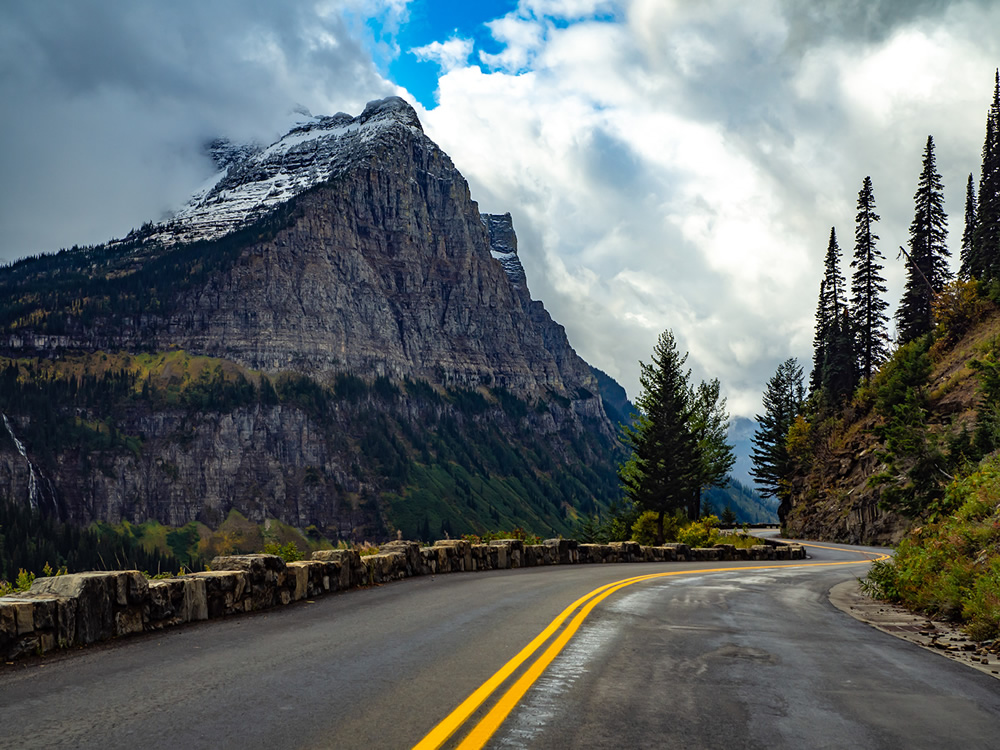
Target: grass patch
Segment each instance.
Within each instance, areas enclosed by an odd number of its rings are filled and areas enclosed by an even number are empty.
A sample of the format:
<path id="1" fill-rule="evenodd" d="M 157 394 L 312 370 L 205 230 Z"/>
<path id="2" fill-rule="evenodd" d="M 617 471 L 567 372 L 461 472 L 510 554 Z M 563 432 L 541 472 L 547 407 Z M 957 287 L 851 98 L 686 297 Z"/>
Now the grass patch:
<path id="1" fill-rule="evenodd" d="M 862 586 L 873 597 L 900 603 L 928 614 L 963 623 L 971 637 L 981 640 L 1000 636 L 1000 457 L 992 456 L 971 473 L 952 482 L 933 516 L 936 520 L 915 529 L 899 545 L 894 559 L 874 563 Z"/>

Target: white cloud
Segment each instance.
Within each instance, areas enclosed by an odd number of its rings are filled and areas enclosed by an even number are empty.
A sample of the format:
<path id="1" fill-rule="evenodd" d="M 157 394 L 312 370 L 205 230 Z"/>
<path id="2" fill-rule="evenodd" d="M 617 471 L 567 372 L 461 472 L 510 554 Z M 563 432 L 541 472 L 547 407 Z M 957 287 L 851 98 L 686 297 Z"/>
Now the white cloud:
<path id="1" fill-rule="evenodd" d="M 607 0 L 522 0 L 519 4 L 519 12 L 533 15 L 537 17 L 550 17 L 571 20 L 577 20 L 589 18 L 599 15 L 613 14 L 616 10 L 618 3 Z"/>
<path id="2" fill-rule="evenodd" d="M 182 10 L 169 3 L 136 0 L 120 7 L 102 3 L 73 3 L 55 10 L 42 2 L 0 5 L 0 97 L 0 168 L 5 178 L 0 191 L 0 261 L 72 245 L 102 242 L 178 207 L 214 169 L 202 152 L 202 143 L 214 137 L 269 140 L 289 127 L 291 108 L 300 103 L 315 112 L 360 111 L 366 101 L 398 91 L 375 68 L 370 51 L 344 14 L 345 9 L 363 10 L 392 22 L 405 15 L 405 2 L 360 0 L 336 3 L 295 0 L 280 4 L 258 3 L 249 6 L 240 0 L 185 4 Z"/>
<path id="3" fill-rule="evenodd" d="M 458 37 L 454 37 L 442 43 L 437 41 L 410 50 L 419 60 L 436 62 L 444 72 L 454 70 L 466 64 L 473 50 L 473 40 Z"/>
<path id="4" fill-rule="evenodd" d="M 964 3 L 960 13 L 890 17 L 884 9 L 836 18 L 803 15 L 800 5 L 719 0 L 701 3 L 636 0 L 622 8 L 615 22 L 587 21 L 593 6 L 560 9 L 585 19 L 567 26 L 549 23 L 554 7 L 530 2 L 489 27 L 504 47 L 498 55 L 482 57 L 493 69 L 457 68 L 440 78 L 440 105 L 426 114 L 427 131 L 451 154 L 485 211 L 512 211 L 531 290 L 567 328 L 572 343 L 586 359 L 618 378 L 635 395 L 639 359 L 647 359 L 659 331 L 672 327 L 697 378 L 720 377 L 734 413 L 750 415 L 760 410 L 759 393 L 779 362 L 792 355 L 809 367 L 815 302 L 829 227 L 836 224 L 849 269 L 856 196 L 865 175 L 873 176 L 893 306 L 901 289 L 902 267 L 895 263 L 895 246 L 905 242 L 924 139 L 934 131 L 957 242 L 965 174 L 976 168 L 992 74 L 988 50 L 969 43 L 969 28 L 988 28 L 997 12 Z"/>
<path id="5" fill-rule="evenodd" d="M 503 44 L 503 50 L 495 55 L 480 51 L 479 57 L 482 63 L 491 68 L 515 73 L 525 69 L 533 60 L 535 55 L 544 43 L 547 29 L 546 24 L 534 18 L 522 18 L 515 12 L 486 24 L 495 39 Z"/>

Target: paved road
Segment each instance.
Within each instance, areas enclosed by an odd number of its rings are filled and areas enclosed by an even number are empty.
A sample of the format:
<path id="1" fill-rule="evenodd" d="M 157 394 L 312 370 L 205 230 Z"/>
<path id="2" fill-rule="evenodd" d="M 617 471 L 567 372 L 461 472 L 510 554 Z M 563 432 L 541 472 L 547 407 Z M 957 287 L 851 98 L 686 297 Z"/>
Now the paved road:
<path id="1" fill-rule="evenodd" d="M 333 596 L 279 610 L 129 639 L 103 647 L 0 670 L 0 747 L 21 748 L 410 748 L 509 661 L 571 603 L 607 583 L 654 573 L 682 573 L 632 584 L 599 601 L 537 680 L 524 677 L 528 689 L 486 741 L 489 747 L 568 748 L 1000 748 L 1000 682 L 858 623 L 828 604 L 829 587 L 862 571 L 863 567 L 696 563 L 564 567 L 424 578 Z M 460 741 L 545 650 L 548 641 L 451 738 Z M 858 559 L 853 553 L 813 548 L 811 563 Z M 743 569 L 705 573 L 707 567 Z"/>

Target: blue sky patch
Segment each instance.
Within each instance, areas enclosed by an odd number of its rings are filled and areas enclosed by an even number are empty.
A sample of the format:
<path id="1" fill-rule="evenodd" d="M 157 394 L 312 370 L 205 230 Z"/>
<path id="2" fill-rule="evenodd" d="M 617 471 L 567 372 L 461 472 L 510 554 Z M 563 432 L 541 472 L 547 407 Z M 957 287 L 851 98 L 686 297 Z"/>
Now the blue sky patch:
<path id="1" fill-rule="evenodd" d="M 428 109 L 437 106 L 435 95 L 440 69 L 435 62 L 418 60 L 410 50 L 436 41 L 443 42 L 454 37 L 473 39 L 474 51 L 469 64 L 478 64 L 478 54 L 481 50 L 491 54 L 497 54 L 503 48 L 491 35 L 485 23 L 500 18 L 517 8 L 517 0 L 478 0 L 474 2 L 450 0 L 415 0 L 409 4 L 409 18 L 396 35 L 401 54 L 389 63 L 387 73 L 391 80 L 407 89 Z"/>

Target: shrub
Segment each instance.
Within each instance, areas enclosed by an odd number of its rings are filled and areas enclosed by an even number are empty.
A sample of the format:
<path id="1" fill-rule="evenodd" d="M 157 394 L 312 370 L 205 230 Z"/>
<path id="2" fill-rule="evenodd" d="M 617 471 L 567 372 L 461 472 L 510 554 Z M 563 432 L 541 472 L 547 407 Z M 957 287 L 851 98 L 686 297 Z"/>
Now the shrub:
<path id="1" fill-rule="evenodd" d="M 969 622 L 968 633 L 975 640 L 995 639 L 1000 636 L 1000 558 L 995 557 L 989 561 L 988 569 L 974 581 L 972 588 L 963 602 L 962 617 Z"/>
<path id="2" fill-rule="evenodd" d="M 654 511 L 645 511 L 640 514 L 631 527 L 631 539 L 642 545 L 653 545 L 657 544 L 657 523 L 658 513 Z"/>
<path id="3" fill-rule="evenodd" d="M 264 545 L 264 553 L 278 556 L 287 563 L 302 560 L 304 556 L 297 546 L 294 542 L 289 542 L 283 545 L 273 542 Z"/>
<path id="4" fill-rule="evenodd" d="M 947 285 L 934 300 L 932 309 L 935 322 L 935 344 L 932 351 L 936 355 L 946 350 L 959 341 L 972 326 L 982 320 L 991 307 L 990 303 L 980 295 L 979 284 L 974 278 L 970 280 L 957 280 Z"/>
<path id="5" fill-rule="evenodd" d="M 866 595 L 872 598 L 890 601 L 900 601 L 898 586 L 897 568 L 893 560 L 876 560 L 872 564 L 865 578 L 859 579 L 862 590 Z"/>
<path id="6" fill-rule="evenodd" d="M 717 530 L 719 519 L 713 515 L 709 515 L 680 529 L 678 533 L 678 541 L 691 547 L 703 547 L 719 543 L 723 540 Z"/>
<path id="7" fill-rule="evenodd" d="M 811 425 L 802 414 L 796 416 L 790 427 L 786 440 L 786 446 L 789 456 L 802 466 L 806 466 L 811 462 L 814 448 L 811 432 Z"/>
<path id="8" fill-rule="evenodd" d="M 0 595 L 6 595 L 29 591 L 36 578 L 35 574 L 22 568 L 19 572 L 13 584 L 5 581 L 0 581 Z"/>
<path id="9" fill-rule="evenodd" d="M 658 512 L 648 510 L 641 513 L 631 526 L 632 540 L 644 545 L 652 546 L 658 543 L 657 536 L 657 526 Z M 663 523 L 664 542 L 676 541 L 679 525 L 679 520 L 677 516 L 665 515 Z"/>
<path id="10" fill-rule="evenodd" d="M 512 531 L 507 531 L 498 530 L 490 531 L 486 531 L 480 534 L 464 534 L 461 538 L 468 541 L 473 544 L 479 544 L 488 543 L 492 541 L 508 539 L 515 539 L 520 540 L 527 545 L 533 545 L 540 544 L 544 541 L 540 536 L 530 533 L 519 527 L 515 527 Z"/>
<path id="11" fill-rule="evenodd" d="M 933 512 L 942 520 L 914 529 L 898 546 L 894 559 L 874 563 L 862 585 L 866 593 L 875 597 L 898 602 L 927 613 L 965 622 L 970 636 L 979 639 L 1000 636 L 1000 457 L 993 457 L 971 473 L 952 482 Z"/>

